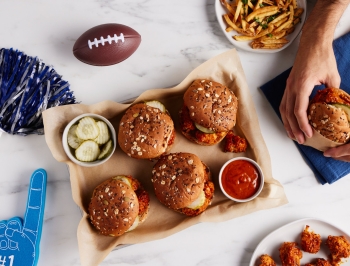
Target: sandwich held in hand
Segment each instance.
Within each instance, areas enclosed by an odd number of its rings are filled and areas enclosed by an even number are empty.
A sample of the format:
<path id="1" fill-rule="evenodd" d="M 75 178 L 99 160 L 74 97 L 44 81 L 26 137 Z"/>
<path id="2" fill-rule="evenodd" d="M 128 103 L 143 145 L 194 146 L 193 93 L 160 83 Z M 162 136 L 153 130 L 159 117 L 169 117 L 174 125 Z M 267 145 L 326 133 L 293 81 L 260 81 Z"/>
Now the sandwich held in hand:
<path id="1" fill-rule="evenodd" d="M 173 120 L 163 104 L 158 101 L 150 101 L 142 103 L 137 103 L 131 106 L 125 113 L 121 119 L 119 127 L 118 138 L 118 142 L 121 149 L 130 157 L 140 159 L 152 159 L 157 158 L 164 153 L 169 152 L 175 140 L 175 130 Z"/>
<path id="2" fill-rule="evenodd" d="M 155 194 L 160 202 L 169 208 L 188 216 L 197 216 L 206 210 L 210 203 L 214 195 L 214 185 L 211 180 L 209 168 L 195 154 L 178 152 L 180 153 L 176 153 L 164 154 L 153 167 L 152 176 L 152 181 L 154 188 Z"/>
<path id="3" fill-rule="evenodd" d="M 109 179 L 103 182 L 95 188 L 89 205 L 89 216 L 92 224 L 102 235 L 111 236 L 119 236 L 134 229 L 145 220 L 148 213 L 150 199 L 147 191 L 143 189 L 138 180 L 130 176 L 125 176 L 121 175 Z"/>
<path id="4" fill-rule="evenodd" d="M 313 129 L 314 133 L 312 138 L 306 140 L 305 145 L 311 146 L 322 151 L 326 150 L 329 148 L 339 146 L 349 142 L 350 138 L 350 126 L 349 122 L 350 118 L 350 95 L 338 88 L 328 88 L 318 91 L 314 97 L 310 102 L 308 109 L 308 119 Z"/>
<path id="5" fill-rule="evenodd" d="M 238 105 L 238 101 L 234 93 L 224 85 L 210 80 L 198 79 L 192 83 L 183 96 L 183 106 L 180 112 L 180 125 L 182 134 L 187 138 L 193 142 L 202 145 L 213 145 L 219 143 L 236 124 L 236 117 Z"/>

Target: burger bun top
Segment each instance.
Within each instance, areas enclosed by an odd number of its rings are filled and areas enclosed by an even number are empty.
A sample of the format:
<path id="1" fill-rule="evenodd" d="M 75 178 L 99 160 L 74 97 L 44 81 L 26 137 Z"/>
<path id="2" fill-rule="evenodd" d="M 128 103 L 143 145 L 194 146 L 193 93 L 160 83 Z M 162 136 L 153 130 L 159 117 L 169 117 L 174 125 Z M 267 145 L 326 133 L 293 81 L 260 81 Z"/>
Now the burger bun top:
<path id="1" fill-rule="evenodd" d="M 189 109 L 191 119 L 197 124 L 215 132 L 223 132 L 231 130 L 235 126 L 238 103 L 237 98 L 233 92 L 225 86 L 219 83 L 213 81 L 202 79 L 196 79 L 190 86 L 185 93 L 183 98 L 185 106 Z"/>
<path id="2" fill-rule="evenodd" d="M 195 154 L 179 152 L 180 153 L 172 153 L 161 156 L 153 168 L 152 175 L 152 180 L 156 196 L 161 203 L 170 208 L 175 210 L 186 207 L 199 197 L 200 194 L 204 187 L 204 175 L 205 167 L 199 158 Z"/>

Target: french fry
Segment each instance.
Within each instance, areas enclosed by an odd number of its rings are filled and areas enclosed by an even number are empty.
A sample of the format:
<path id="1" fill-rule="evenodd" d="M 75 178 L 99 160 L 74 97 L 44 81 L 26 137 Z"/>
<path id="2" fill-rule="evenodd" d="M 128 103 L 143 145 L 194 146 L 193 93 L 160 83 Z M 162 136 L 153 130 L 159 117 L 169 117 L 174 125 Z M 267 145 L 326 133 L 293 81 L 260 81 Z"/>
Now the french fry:
<path id="1" fill-rule="evenodd" d="M 243 30 L 246 31 L 248 26 L 248 24 L 243 18 L 241 21 Z"/>
<path id="2" fill-rule="evenodd" d="M 230 20 L 229 16 L 226 14 L 222 17 L 224 17 L 224 19 L 229 26 L 233 28 L 233 29 L 239 33 L 246 35 L 248 35 L 248 33 L 247 33 L 237 26 L 234 22 Z"/>
<path id="3" fill-rule="evenodd" d="M 250 13 L 246 18 L 246 19 L 248 22 L 252 20 L 253 18 L 258 17 L 259 17 L 260 14 L 270 12 L 274 12 L 274 10 L 277 14 L 278 8 L 277 6 L 269 6 L 267 7 L 263 7 L 256 10 Z"/>
<path id="4" fill-rule="evenodd" d="M 252 43 L 252 45 L 251 45 L 253 49 L 277 49 L 282 48 L 284 44 L 270 44 L 256 43 Z"/>
<path id="5" fill-rule="evenodd" d="M 271 5 L 274 5 L 274 2 L 270 0 L 263 0 L 263 4 L 264 3 Z"/>
<path id="6" fill-rule="evenodd" d="M 275 18 L 275 19 L 270 22 L 273 24 L 274 24 L 280 21 L 289 16 L 289 12 L 286 12 L 282 14 Z"/>
<path id="7" fill-rule="evenodd" d="M 254 9 L 254 6 L 251 2 L 251 0 L 248 0 L 248 6 L 252 9 Z"/>
<path id="8" fill-rule="evenodd" d="M 278 11 L 273 11 L 262 13 L 255 17 L 254 16 L 254 20 L 261 20 L 265 18 L 266 17 L 274 15 L 279 11 L 277 10 Z"/>
<path id="9" fill-rule="evenodd" d="M 298 8 L 294 10 L 294 17 L 300 17 L 304 11 L 304 9 L 302 8 Z"/>
<path id="10" fill-rule="evenodd" d="M 276 23 L 273 23 L 275 26 L 276 27 L 278 28 L 280 26 L 288 20 L 288 17 L 285 17 L 285 18 L 281 20 Z"/>
<path id="11" fill-rule="evenodd" d="M 258 0 L 255 6 L 254 10 L 256 10 L 260 8 L 262 4 L 262 1 L 264 0 Z"/>
<path id="12" fill-rule="evenodd" d="M 279 39 L 285 36 L 286 35 L 286 31 L 284 30 L 282 31 L 281 31 L 277 33 L 272 32 L 272 33 L 267 35 L 260 38 L 260 40 L 276 39 Z"/>
<path id="13" fill-rule="evenodd" d="M 227 32 L 228 32 L 235 30 L 231 27 L 228 27 L 224 30 Z"/>
<path id="14" fill-rule="evenodd" d="M 234 22 L 236 22 L 241 11 L 242 5 L 243 4 L 242 1 L 239 0 L 238 5 L 237 3 L 237 7 L 234 17 Z"/>
<path id="15" fill-rule="evenodd" d="M 296 0 L 292 0 L 292 4 L 294 9 L 298 8 L 297 7 L 297 5 Z"/>
<path id="16" fill-rule="evenodd" d="M 236 11 L 236 9 L 232 8 L 232 6 L 224 0 L 219 0 L 221 1 L 221 2 L 232 15 L 234 15 Z M 224 1 L 224 4 L 223 2 Z"/>
<path id="17" fill-rule="evenodd" d="M 275 28 L 275 32 L 278 32 L 285 28 L 288 28 L 290 24 L 292 24 L 294 16 L 294 10 L 292 5 L 289 6 L 290 13 L 289 18 L 286 22 L 281 25 L 276 29 Z"/>
<path id="18" fill-rule="evenodd" d="M 274 28 L 275 27 L 271 24 L 267 27 L 269 28 L 262 31 L 258 34 L 254 36 L 236 36 L 238 35 L 233 36 L 234 39 L 238 41 L 242 41 L 253 40 L 263 36 L 272 32 Z"/>
<path id="19" fill-rule="evenodd" d="M 267 39 L 259 41 L 264 44 L 274 44 L 272 43 L 279 44 L 285 44 L 289 42 L 290 41 L 284 38 L 280 39 L 271 39 L 269 40 Z"/>

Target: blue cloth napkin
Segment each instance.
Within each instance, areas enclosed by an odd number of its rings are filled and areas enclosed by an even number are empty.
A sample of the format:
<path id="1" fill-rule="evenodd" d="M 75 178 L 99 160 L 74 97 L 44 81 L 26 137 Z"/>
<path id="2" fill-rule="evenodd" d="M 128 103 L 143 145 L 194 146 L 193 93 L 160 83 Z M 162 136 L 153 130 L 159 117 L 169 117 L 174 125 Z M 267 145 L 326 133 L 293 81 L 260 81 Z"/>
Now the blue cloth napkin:
<path id="1" fill-rule="evenodd" d="M 313 148 L 295 143 L 307 163 L 310 167 L 321 184 L 327 183 L 331 184 L 350 173 L 350 163 L 340 161 L 329 158 L 323 156 L 323 153 Z M 338 68 L 339 73 L 341 77 L 341 83 L 340 88 L 350 93 L 350 32 L 333 41 L 333 46 Z M 279 107 L 285 88 L 287 79 L 291 70 L 291 68 L 282 73 L 272 80 L 265 84 L 260 88 L 265 95 L 267 99 L 280 119 Z M 314 96 L 317 90 L 324 88 L 324 86 L 316 86 L 311 94 L 310 99 Z"/>

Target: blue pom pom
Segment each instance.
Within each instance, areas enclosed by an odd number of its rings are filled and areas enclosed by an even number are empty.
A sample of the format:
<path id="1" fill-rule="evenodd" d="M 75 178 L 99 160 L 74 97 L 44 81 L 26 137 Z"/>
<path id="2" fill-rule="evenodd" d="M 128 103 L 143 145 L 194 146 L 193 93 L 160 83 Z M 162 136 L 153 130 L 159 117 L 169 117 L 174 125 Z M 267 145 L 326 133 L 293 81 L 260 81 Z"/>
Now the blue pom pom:
<path id="1" fill-rule="evenodd" d="M 44 134 L 42 112 L 47 109 L 52 107 L 76 103 L 73 93 L 69 88 L 69 83 L 61 78 L 53 68 L 52 66 L 48 66 L 36 57 L 31 57 L 17 50 L 2 48 L 0 51 L 0 129 L 8 133 L 21 135 L 34 134 Z"/>

